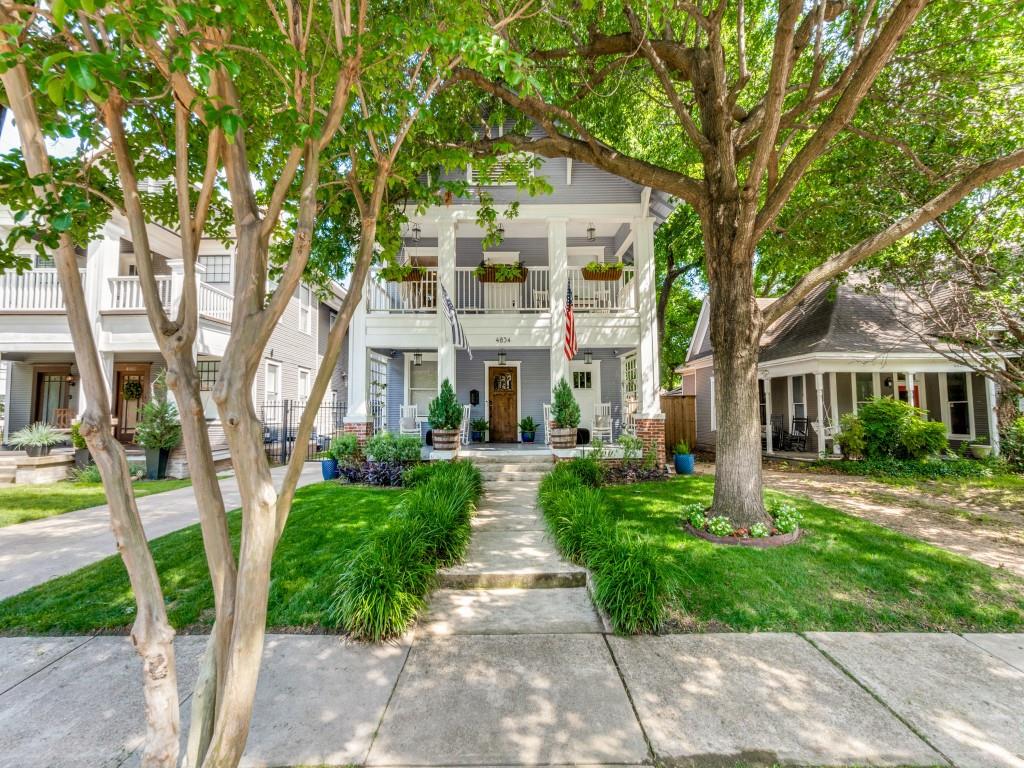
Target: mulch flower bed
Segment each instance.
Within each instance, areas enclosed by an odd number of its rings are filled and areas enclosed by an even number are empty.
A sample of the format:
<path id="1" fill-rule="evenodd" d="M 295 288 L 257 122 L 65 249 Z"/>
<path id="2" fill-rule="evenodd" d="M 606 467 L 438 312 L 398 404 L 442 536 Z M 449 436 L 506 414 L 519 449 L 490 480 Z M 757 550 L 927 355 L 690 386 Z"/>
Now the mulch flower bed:
<path id="1" fill-rule="evenodd" d="M 801 532 L 799 527 L 800 513 L 792 504 L 776 503 L 767 508 L 772 524 L 757 523 L 749 527 L 734 528 L 727 517 L 720 515 L 708 517 L 708 509 L 699 504 L 692 504 L 684 509 L 680 525 L 691 534 L 712 543 L 759 548 L 773 548 L 793 543 L 800 538 Z"/>
<path id="2" fill-rule="evenodd" d="M 695 536 L 713 543 L 719 544 L 768 549 L 787 545 L 796 542 L 802 533 L 799 528 L 788 533 L 782 533 L 773 527 L 770 536 L 758 538 L 752 537 L 747 529 L 737 529 L 738 536 L 717 536 L 706 531 L 695 528 L 687 522 L 683 522 L 683 526 L 685 530 Z"/>

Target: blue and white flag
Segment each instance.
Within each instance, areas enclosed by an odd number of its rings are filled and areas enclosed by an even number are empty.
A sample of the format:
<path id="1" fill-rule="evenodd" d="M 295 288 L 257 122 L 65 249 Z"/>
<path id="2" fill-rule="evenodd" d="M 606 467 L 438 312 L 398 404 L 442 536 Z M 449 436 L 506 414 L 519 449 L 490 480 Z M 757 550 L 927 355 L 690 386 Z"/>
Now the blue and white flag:
<path id="1" fill-rule="evenodd" d="M 472 352 L 467 339 L 458 317 L 455 307 L 444 285 L 438 281 L 442 294 L 442 300 L 441 305 L 445 315 L 451 327 L 453 344 L 456 349 L 465 349 L 472 360 Z"/>

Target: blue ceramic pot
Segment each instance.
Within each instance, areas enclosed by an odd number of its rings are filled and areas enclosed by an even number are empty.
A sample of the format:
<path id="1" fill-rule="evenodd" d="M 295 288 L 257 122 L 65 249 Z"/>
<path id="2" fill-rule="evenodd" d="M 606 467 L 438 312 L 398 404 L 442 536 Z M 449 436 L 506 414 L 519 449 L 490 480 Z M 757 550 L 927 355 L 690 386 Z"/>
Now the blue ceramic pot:
<path id="1" fill-rule="evenodd" d="M 331 480 L 337 478 L 339 474 L 338 467 L 338 463 L 336 459 L 331 458 L 329 459 L 322 459 L 321 462 L 322 475 L 324 480 Z"/>
<path id="2" fill-rule="evenodd" d="M 674 454 L 674 463 L 676 474 L 688 475 L 693 474 L 695 466 L 695 456 L 692 454 Z"/>
<path id="3" fill-rule="evenodd" d="M 521 438 L 522 442 L 527 443 L 533 443 L 535 440 L 535 431 L 521 431 Z"/>

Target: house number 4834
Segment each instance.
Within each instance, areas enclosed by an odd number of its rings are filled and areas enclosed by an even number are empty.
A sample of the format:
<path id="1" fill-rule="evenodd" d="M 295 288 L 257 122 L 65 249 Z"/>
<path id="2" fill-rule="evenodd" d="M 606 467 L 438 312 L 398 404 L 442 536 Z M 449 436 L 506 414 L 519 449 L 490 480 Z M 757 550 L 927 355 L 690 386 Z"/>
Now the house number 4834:
<path id="1" fill-rule="evenodd" d="M 504 344 L 511 343 L 512 340 L 511 337 L 505 336 L 498 336 L 495 340 L 497 344 Z"/>

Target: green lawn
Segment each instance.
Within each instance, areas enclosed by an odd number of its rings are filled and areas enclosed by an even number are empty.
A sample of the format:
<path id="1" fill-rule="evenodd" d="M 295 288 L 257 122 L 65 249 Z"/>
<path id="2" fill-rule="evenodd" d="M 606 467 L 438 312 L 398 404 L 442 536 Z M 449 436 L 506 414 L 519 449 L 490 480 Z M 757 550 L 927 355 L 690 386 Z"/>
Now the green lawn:
<path id="1" fill-rule="evenodd" d="M 692 502 L 710 503 L 713 486 L 711 477 L 684 477 L 668 481 L 604 488 L 607 501 L 619 524 L 649 539 L 682 573 L 675 591 L 679 630 L 791 631 L 910 631 L 1019 631 L 1024 628 L 1024 581 L 871 523 L 807 501 L 792 499 L 803 515 L 804 537 L 796 545 L 770 550 L 717 546 L 688 535 L 678 524 L 681 507 Z"/>
<path id="2" fill-rule="evenodd" d="M 365 532 L 382 523 L 400 498 L 401 491 L 323 483 L 300 488 L 274 560 L 269 601 L 268 627 L 304 628 L 319 624 L 336 584 L 337 562 L 350 554 Z M 0 634 L 71 634 L 97 630 L 122 630 L 128 628 L 134 619 L 134 601 L 120 557 L 114 556 L 0 602 Z M 198 524 L 153 540 L 152 548 L 164 590 L 170 621 L 177 628 L 209 624 L 212 620 L 212 594 Z M 236 511 L 229 514 L 229 523 L 237 549 L 241 515 Z"/>
<path id="3" fill-rule="evenodd" d="M 80 483 L 64 481 L 43 485 L 18 485 L 0 488 L 0 527 L 57 515 L 106 503 L 106 497 L 101 483 Z M 133 486 L 137 498 L 191 485 L 188 479 L 166 479 L 151 481 L 136 481 Z"/>

